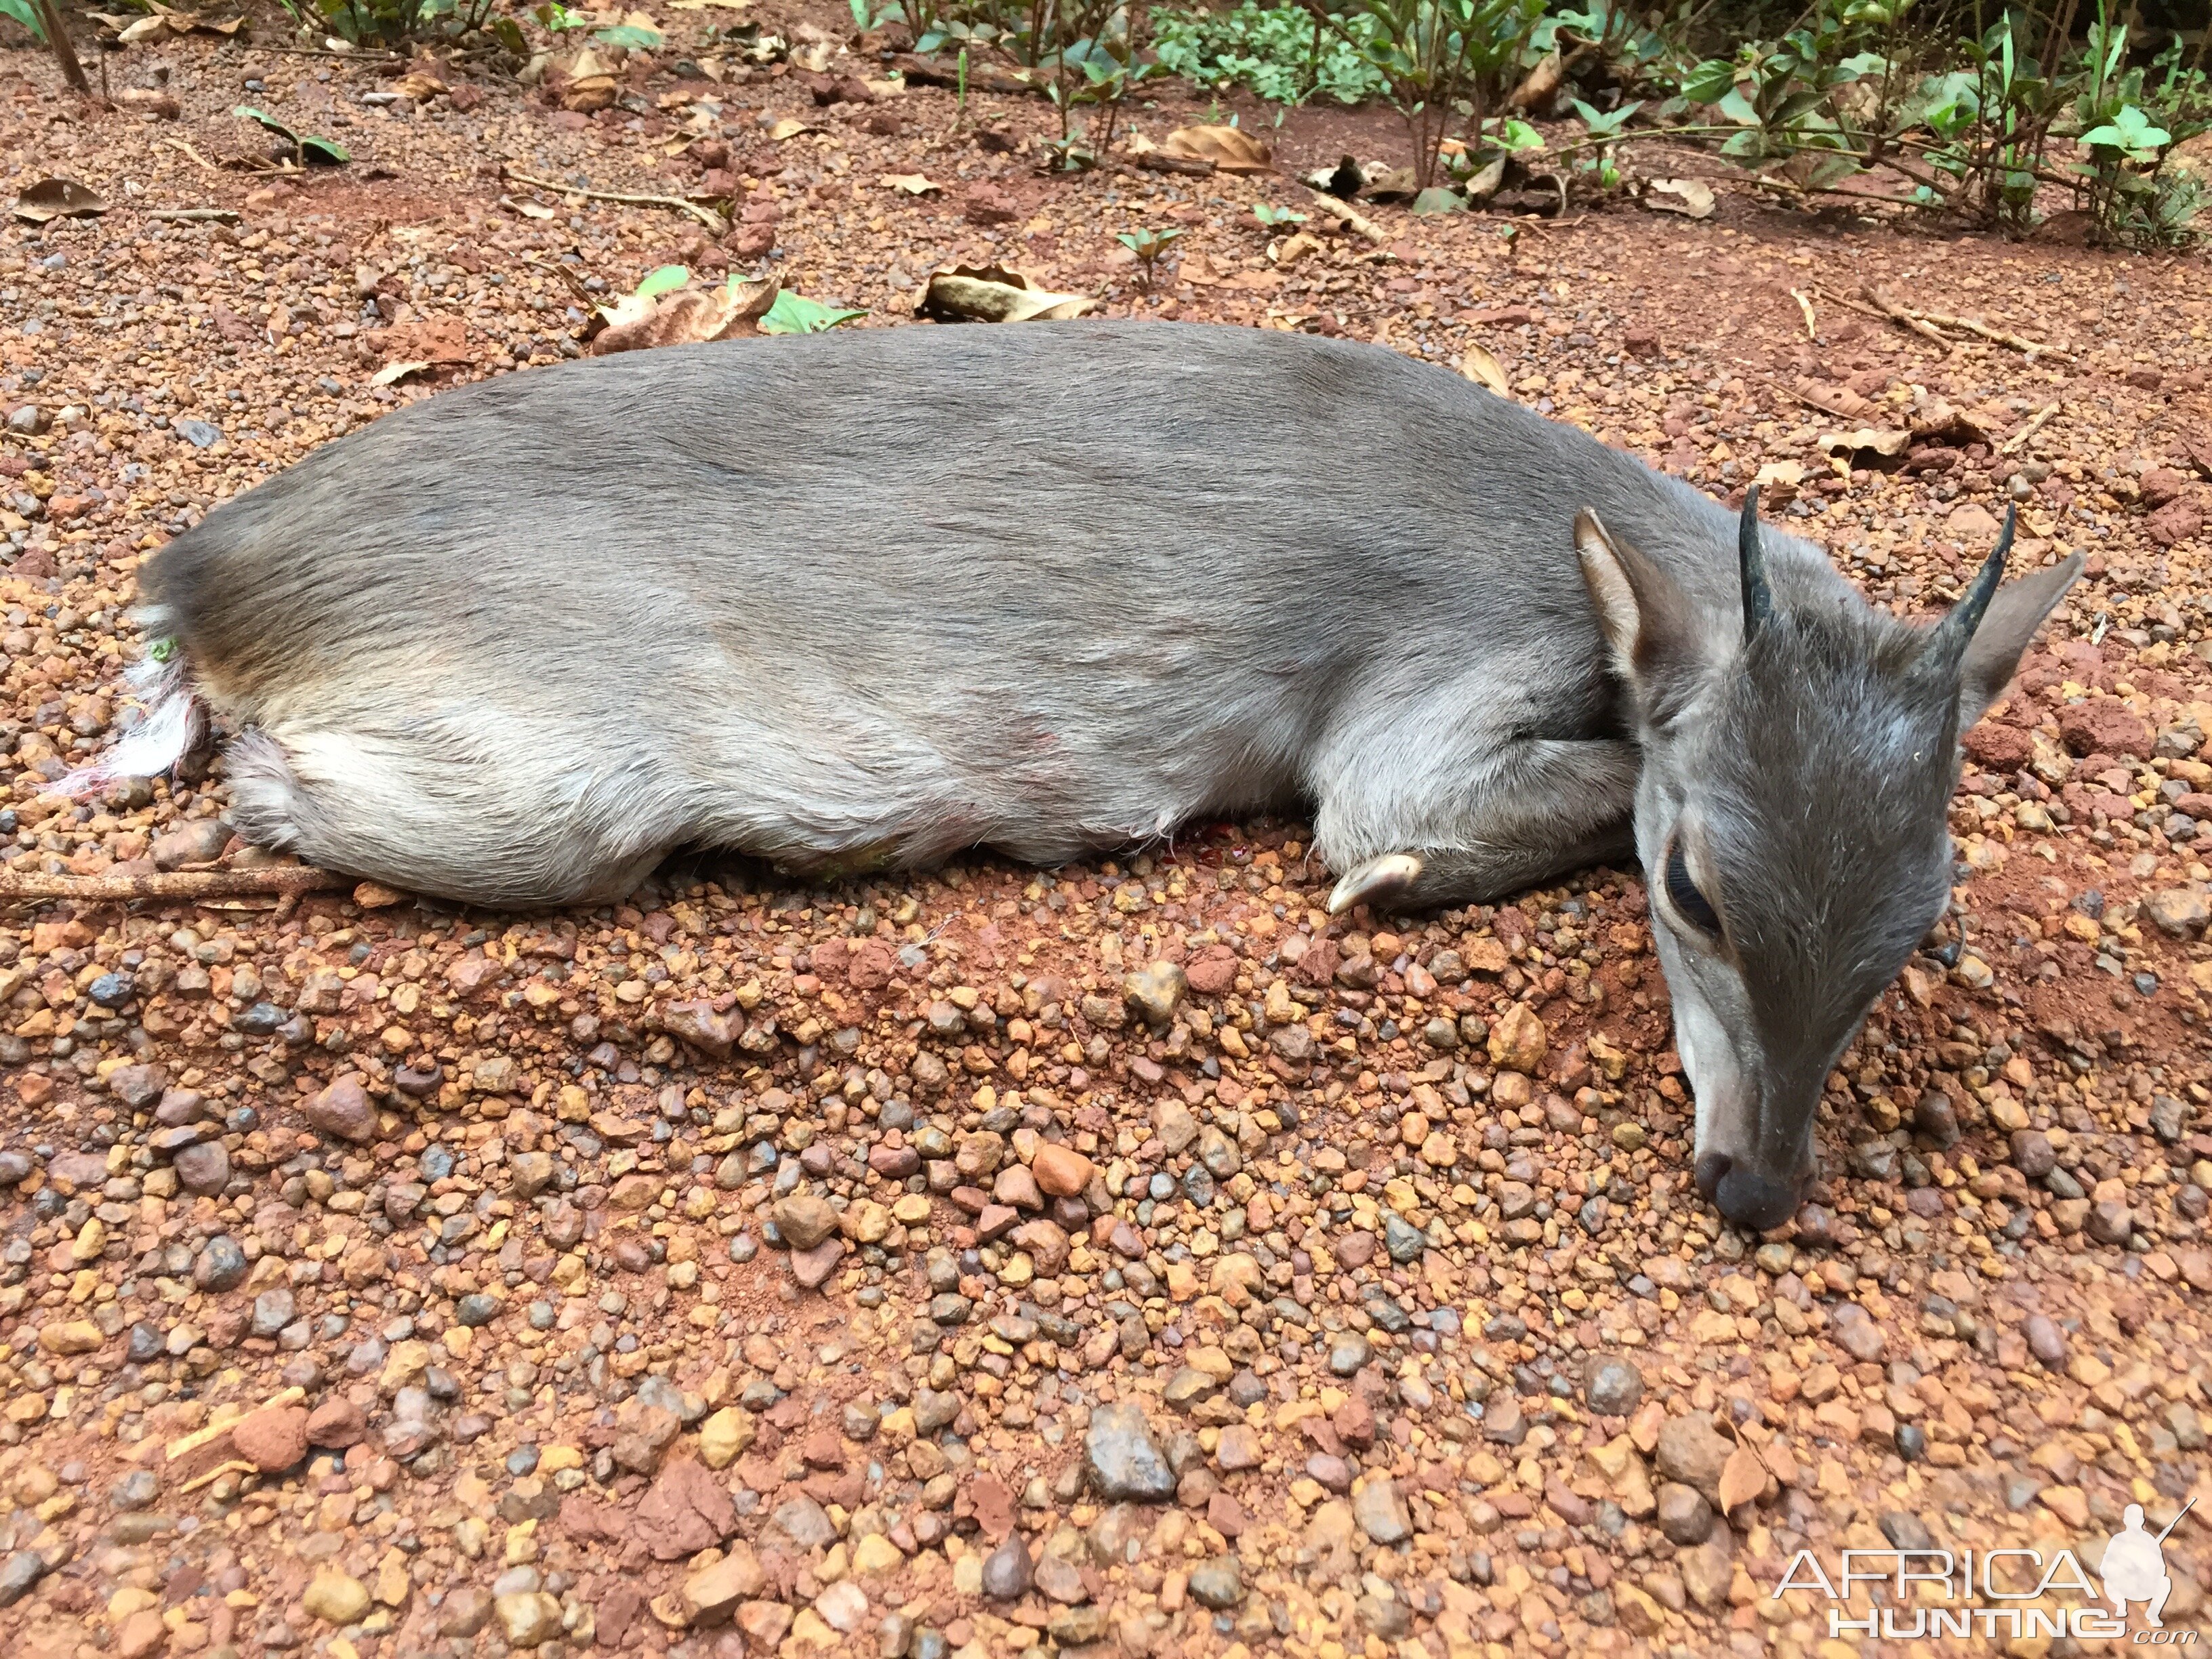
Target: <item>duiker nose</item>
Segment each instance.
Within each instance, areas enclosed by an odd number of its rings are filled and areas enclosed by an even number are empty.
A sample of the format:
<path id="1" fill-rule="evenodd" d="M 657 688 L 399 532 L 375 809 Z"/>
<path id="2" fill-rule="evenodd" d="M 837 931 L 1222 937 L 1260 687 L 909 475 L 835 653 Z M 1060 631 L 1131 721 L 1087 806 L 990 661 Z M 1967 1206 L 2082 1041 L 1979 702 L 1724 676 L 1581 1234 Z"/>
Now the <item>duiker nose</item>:
<path id="1" fill-rule="evenodd" d="M 1795 1180 L 1774 1181 L 1722 1154 L 1713 1153 L 1699 1159 L 1695 1174 L 1700 1191 L 1715 1203 L 1725 1218 L 1748 1231 L 1763 1231 L 1778 1226 L 1796 1213 L 1802 1185 Z"/>

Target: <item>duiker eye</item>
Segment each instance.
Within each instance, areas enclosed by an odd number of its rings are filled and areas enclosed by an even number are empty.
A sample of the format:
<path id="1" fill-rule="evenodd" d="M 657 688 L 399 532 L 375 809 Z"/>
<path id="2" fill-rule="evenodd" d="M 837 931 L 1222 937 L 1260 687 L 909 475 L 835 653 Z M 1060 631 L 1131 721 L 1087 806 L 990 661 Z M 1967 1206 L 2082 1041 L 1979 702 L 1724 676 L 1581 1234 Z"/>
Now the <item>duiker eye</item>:
<path id="1" fill-rule="evenodd" d="M 1681 846 L 1678 842 L 1671 847 L 1665 867 L 1665 886 L 1669 899 L 1678 913 L 1710 936 L 1717 938 L 1723 933 L 1720 920 L 1711 903 L 1692 879 Z"/>

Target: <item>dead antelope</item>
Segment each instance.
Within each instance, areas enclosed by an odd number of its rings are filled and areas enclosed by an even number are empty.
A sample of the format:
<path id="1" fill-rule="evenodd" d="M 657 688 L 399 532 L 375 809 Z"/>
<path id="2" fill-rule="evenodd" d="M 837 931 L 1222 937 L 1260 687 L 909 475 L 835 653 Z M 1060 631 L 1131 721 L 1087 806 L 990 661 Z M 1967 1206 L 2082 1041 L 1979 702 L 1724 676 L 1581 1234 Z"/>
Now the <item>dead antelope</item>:
<path id="1" fill-rule="evenodd" d="M 621 895 L 678 846 L 738 848 L 798 872 L 921 865 L 980 844 L 1045 866 L 1207 817 L 1303 805 L 1339 884 L 1332 902 L 1431 907 L 1494 898 L 1596 861 L 1639 857 L 1697 1111 L 1697 1177 L 1729 1218 L 1762 1229 L 1790 1216 L 1813 1166 L 1812 1123 L 1826 1075 L 1869 1006 L 1946 905 L 1958 734 L 1996 697 L 2076 560 L 2000 588 L 2003 541 L 1948 617 L 1923 630 L 1869 606 L 1820 552 L 1584 436 L 1388 350 L 1249 329 L 1074 322 L 987 331 L 915 328 L 656 350 L 517 374 L 436 396 L 323 450 L 173 542 L 143 573 L 153 703 L 105 774 L 157 773 L 218 717 L 227 727 L 234 821 L 249 838 L 343 872 L 486 905 L 567 904 Z"/>

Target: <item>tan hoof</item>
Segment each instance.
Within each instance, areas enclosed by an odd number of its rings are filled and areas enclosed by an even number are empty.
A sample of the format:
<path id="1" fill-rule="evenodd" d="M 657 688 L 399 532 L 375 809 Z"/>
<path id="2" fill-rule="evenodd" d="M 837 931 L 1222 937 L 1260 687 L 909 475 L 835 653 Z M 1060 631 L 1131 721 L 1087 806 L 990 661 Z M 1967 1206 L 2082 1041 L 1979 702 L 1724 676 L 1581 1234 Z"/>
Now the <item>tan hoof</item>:
<path id="1" fill-rule="evenodd" d="M 1340 915 L 1355 905 L 1405 891 L 1420 876 L 1425 865 L 1419 855 L 1408 853 L 1397 853 L 1376 856 L 1344 876 L 1334 889 L 1327 906 L 1330 915 Z"/>

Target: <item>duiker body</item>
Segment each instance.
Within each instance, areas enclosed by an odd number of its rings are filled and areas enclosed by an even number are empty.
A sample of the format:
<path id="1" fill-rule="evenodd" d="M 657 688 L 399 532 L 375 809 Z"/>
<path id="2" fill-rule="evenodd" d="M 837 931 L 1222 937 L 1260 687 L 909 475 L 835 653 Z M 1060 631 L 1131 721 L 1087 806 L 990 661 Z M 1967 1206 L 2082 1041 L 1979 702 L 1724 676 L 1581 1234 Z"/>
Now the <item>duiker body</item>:
<path id="1" fill-rule="evenodd" d="M 166 693 L 110 769 L 152 771 L 193 734 L 202 702 L 229 724 L 233 818 L 248 837 L 339 870 L 487 905 L 544 905 L 617 896 L 679 845 L 739 848 L 794 870 L 917 865 L 980 844 L 1037 864 L 1164 834 L 1191 817 L 1304 803 L 1343 907 L 1365 898 L 1421 907 L 1493 898 L 1595 860 L 1640 856 L 1697 1109 L 1698 1179 L 1728 1216 L 1760 1228 L 1786 1218 L 1812 1166 L 1812 1121 L 1826 1073 L 1869 1006 L 1946 903 L 1957 732 L 1993 698 L 2074 567 L 2045 569 L 1990 598 L 2002 553 L 1948 624 L 1923 633 L 1869 607 L 1812 545 L 1758 526 L 1589 437 L 1386 350 L 1247 329 L 1078 323 L 997 329 L 908 329 L 659 350 L 515 375 L 439 396 L 321 451 L 164 549 L 142 579 Z"/>

